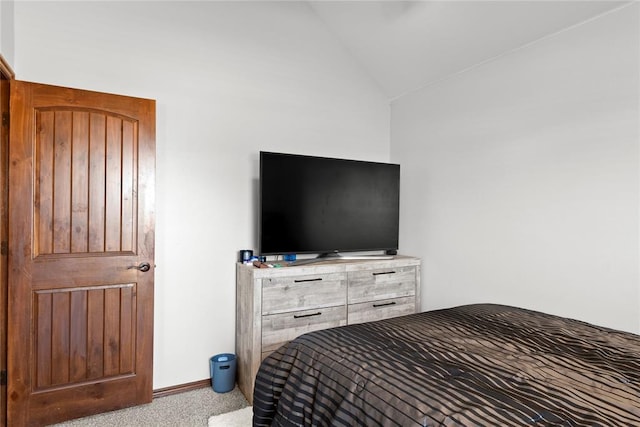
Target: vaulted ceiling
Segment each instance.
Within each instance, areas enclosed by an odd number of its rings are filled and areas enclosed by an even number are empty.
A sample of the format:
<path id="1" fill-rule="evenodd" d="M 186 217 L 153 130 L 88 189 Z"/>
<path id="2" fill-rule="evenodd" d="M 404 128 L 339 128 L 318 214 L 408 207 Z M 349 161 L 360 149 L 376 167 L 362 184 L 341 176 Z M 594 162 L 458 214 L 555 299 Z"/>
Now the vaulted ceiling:
<path id="1" fill-rule="evenodd" d="M 628 1 L 587 1 L 576 0 L 562 1 L 548 0 L 526 1 L 472 1 L 399 1 L 388 0 L 384 1 L 309 1 L 311 6 L 391 100 L 437 81 L 567 28 L 581 23 L 629 3 Z"/>

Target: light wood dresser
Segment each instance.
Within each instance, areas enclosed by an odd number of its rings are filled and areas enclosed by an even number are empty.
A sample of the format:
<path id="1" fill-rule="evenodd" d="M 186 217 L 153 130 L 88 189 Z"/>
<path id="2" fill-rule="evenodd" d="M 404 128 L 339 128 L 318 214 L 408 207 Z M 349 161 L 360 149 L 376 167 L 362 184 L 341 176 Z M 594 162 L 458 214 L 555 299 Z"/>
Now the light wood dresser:
<path id="1" fill-rule="evenodd" d="M 236 263 L 236 346 L 238 385 L 248 401 L 252 403 L 254 381 L 261 361 L 269 354 L 283 344 L 304 333 L 322 329 L 394 317 L 420 311 L 420 262 L 418 258 L 398 255 L 390 259 L 360 260 L 335 260 L 305 265 L 267 269 Z"/>

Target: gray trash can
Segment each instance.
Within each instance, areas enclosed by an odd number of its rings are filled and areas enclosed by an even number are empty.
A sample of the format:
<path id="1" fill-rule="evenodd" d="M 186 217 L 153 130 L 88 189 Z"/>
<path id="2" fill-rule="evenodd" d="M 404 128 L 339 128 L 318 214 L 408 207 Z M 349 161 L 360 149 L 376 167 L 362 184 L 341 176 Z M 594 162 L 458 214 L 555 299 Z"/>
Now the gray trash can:
<path id="1" fill-rule="evenodd" d="M 211 382 L 213 390 L 218 393 L 225 393 L 233 390 L 235 386 L 236 368 L 236 358 L 235 354 L 227 353 L 216 355 L 210 358 L 210 364 Z"/>

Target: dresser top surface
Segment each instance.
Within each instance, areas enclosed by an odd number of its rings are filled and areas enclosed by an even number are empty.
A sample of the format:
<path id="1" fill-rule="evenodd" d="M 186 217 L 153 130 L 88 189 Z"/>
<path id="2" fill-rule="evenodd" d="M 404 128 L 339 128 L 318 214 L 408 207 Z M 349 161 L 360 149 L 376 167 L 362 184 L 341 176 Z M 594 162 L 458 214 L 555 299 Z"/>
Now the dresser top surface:
<path id="1" fill-rule="evenodd" d="M 295 265 L 289 265 L 285 262 L 275 261 L 267 263 L 282 265 L 281 267 L 265 268 L 258 268 L 250 264 L 237 263 L 237 268 L 246 272 L 250 272 L 254 278 L 279 277 L 294 275 L 302 275 L 337 272 L 346 272 L 406 266 L 419 266 L 421 262 L 419 258 L 401 255 L 397 255 L 390 259 L 372 259 L 368 260 L 362 259 L 355 260 L 339 259 L 334 259 L 323 261 L 317 261 L 311 264 Z"/>

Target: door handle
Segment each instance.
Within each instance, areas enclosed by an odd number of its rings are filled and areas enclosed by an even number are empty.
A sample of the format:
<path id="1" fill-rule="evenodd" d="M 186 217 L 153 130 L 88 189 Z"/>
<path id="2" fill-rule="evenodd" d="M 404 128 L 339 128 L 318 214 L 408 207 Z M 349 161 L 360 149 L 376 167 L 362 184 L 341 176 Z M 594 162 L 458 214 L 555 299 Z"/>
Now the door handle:
<path id="1" fill-rule="evenodd" d="M 151 267 L 149 263 L 145 262 L 142 263 L 136 266 L 130 266 L 126 268 L 129 269 L 136 269 L 140 271 L 141 272 L 145 272 L 149 271 Z"/>

